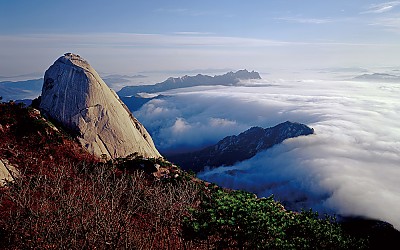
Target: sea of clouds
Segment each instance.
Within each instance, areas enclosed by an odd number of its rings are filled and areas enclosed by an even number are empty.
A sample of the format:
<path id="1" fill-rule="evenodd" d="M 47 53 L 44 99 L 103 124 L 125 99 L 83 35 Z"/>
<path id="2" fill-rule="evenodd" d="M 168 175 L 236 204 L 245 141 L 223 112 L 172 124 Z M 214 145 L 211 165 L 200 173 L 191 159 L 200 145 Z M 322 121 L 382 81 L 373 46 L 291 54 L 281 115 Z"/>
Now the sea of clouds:
<path id="1" fill-rule="evenodd" d="M 197 87 L 170 91 L 163 93 L 166 97 L 150 101 L 139 110 L 135 114 L 151 133 L 158 148 L 164 153 L 179 152 L 196 149 L 215 143 L 227 135 L 237 134 L 253 126 L 270 127 L 287 120 L 304 123 L 315 129 L 315 135 L 305 136 L 287 140 L 276 146 L 234 166 L 222 167 L 202 172 L 198 176 L 203 179 L 231 188 L 248 190 L 260 196 L 268 196 L 272 194 L 290 208 L 312 208 L 317 211 L 346 216 L 363 216 L 387 221 L 400 229 L 400 162 L 400 83 L 315 80 L 287 81 L 282 80 L 273 82 L 261 81 L 248 83 L 238 86 Z"/>

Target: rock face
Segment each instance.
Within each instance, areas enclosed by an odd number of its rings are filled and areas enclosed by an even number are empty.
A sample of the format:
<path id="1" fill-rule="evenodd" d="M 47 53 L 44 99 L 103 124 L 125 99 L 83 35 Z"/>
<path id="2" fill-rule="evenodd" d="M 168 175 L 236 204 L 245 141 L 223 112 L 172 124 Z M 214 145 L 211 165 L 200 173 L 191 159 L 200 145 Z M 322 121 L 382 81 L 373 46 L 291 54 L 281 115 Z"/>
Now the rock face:
<path id="1" fill-rule="evenodd" d="M 54 63 L 45 73 L 40 104 L 40 109 L 44 115 L 59 123 L 65 128 L 77 134 L 77 136 L 82 145 L 90 152 L 98 156 L 105 155 L 110 158 L 124 157 L 135 152 L 145 157 L 153 157 L 157 158 L 161 156 L 155 147 L 151 137 L 143 126 L 130 112 L 127 108 L 120 100 L 114 91 L 109 88 L 94 69 L 89 64 L 89 63 L 79 56 L 71 53 L 67 53 L 54 62 Z"/>
<path id="2" fill-rule="evenodd" d="M 9 164 L 8 163 L 6 160 L 1 160 L 0 158 L 0 187 L 1 187 L 5 186 L 7 182 L 13 182 L 15 177 L 19 176 L 19 174 L 18 170 Z"/>
<path id="3" fill-rule="evenodd" d="M 313 134 L 314 130 L 303 124 L 286 121 L 273 127 L 264 129 L 259 127 L 253 127 L 238 135 L 230 136 L 226 137 L 213 146 L 208 147 L 199 151 L 177 155 L 169 156 L 168 159 L 179 165 L 184 169 L 191 169 L 194 171 L 201 171 L 205 166 L 216 167 L 224 165 L 228 166 L 255 156 L 258 152 L 262 151 L 282 142 L 286 139 L 306 135 Z"/>

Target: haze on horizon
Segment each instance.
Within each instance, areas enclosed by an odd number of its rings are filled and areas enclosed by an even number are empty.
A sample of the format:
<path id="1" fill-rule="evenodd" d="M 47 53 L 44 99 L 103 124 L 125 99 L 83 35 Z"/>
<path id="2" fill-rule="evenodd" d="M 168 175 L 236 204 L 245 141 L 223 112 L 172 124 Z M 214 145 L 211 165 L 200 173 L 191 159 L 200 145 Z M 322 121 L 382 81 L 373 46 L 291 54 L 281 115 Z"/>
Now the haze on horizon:
<path id="1" fill-rule="evenodd" d="M 206 73 L 242 69 L 256 70 L 263 74 L 272 74 L 283 71 L 287 75 L 306 69 L 335 68 L 366 68 L 399 67 L 400 42 L 400 1 L 343 0 L 335 1 L 297 1 L 293 0 L 271 1 L 223 1 L 133 1 L 123 0 L 116 3 L 103 0 L 99 1 L 33 1 L 15 0 L 0 2 L 0 76 L 10 76 L 27 75 L 42 76 L 44 72 L 55 59 L 66 52 L 74 52 L 83 56 L 102 74 L 125 74 L 134 75 L 140 73 L 147 75 L 163 73 L 162 78 L 169 75 L 178 76 L 185 72 Z"/>

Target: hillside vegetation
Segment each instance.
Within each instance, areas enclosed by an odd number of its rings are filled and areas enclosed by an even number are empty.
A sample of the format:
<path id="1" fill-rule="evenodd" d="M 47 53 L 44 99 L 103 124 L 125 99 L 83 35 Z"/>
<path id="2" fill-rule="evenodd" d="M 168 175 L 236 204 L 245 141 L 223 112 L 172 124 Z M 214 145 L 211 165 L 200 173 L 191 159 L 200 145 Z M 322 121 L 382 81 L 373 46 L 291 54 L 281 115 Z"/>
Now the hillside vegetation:
<path id="1" fill-rule="evenodd" d="M 271 197 L 260 199 L 249 193 L 224 189 L 197 179 L 164 159 L 147 159 L 135 154 L 128 157 L 106 162 L 96 158 L 87 153 L 70 137 L 43 118 L 37 110 L 12 103 L 0 103 L 0 159 L 6 160 L 20 170 L 21 175 L 0 190 L 0 249 L 265 249 L 351 249 L 366 248 L 367 241 L 353 238 L 345 234 L 339 224 L 332 218 L 319 219 L 316 213 L 309 211 L 299 213 L 288 211 Z"/>

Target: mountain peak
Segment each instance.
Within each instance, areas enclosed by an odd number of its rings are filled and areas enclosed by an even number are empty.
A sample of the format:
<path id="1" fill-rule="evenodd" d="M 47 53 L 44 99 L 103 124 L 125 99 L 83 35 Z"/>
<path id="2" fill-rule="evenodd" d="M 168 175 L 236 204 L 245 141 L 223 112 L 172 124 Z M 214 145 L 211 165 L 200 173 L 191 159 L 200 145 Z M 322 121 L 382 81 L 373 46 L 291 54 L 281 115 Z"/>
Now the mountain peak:
<path id="1" fill-rule="evenodd" d="M 106 155 L 109 158 L 123 157 L 136 152 L 140 155 L 147 157 L 153 157 L 157 158 L 161 156 L 155 147 L 151 137 L 143 126 L 131 113 L 114 92 L 108 87 L 89 63 L 78 55 L 71 53 L 66 53 L 55 61 L 53 65 L 49 67 L 45 74 L 41 97 L 40 108 L 44 115 L 50 118 L 69 130 L 74 132 L 81 143 L 88 151 L 98 156 Z"/>
<path id="2" fill-rule="evenodd" d="M 261 79 L 261 77 L 258 72 L 254 71 L 254 70 L 250 72 L 246 69 L 242 69 L 235 72 L 230 72 L 234 77 L 240 80 L 258 79 Z"/>
<path id="3" fill-rule="evenodd" d="M 205 166 L 216 167 L 224 165 L 232 165 L 236 163 L 250 158 L 254 156 L 258 153 L 280 143 L 289 138 L 313 134 L 314 130 L 306 125 L 294 122 L 287 121 L 270 128 L 252 127 L 238 135 L 228 136 L 221 140 L 217 144 L 208 147 L 199 151 L 177 155 L 167 157 L 185 169 L 191 169 L 195 171 L 201 171 Z"/>
<path id="4" fill-rule="evenodd" d="M 68 65 L 80 67 L 80 68 L 88 70 L 91 68 L 90 64 L 84 59 L 77 54 L 69 53 L 65 53 L 64 55 L 60 57 L 57 61 Z"/>

